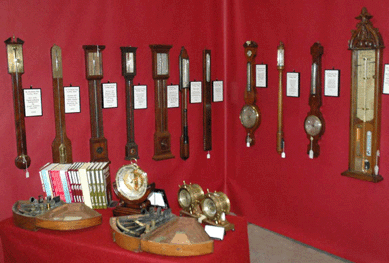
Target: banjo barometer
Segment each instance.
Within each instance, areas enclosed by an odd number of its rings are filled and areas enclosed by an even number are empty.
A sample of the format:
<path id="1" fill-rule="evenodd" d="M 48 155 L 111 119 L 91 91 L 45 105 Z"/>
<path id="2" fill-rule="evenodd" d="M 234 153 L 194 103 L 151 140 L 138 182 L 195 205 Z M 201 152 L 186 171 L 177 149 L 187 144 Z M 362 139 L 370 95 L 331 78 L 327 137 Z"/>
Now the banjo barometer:
<path id="1" fill-rule="evenodd" d="M 253 41 L 248 41 L 244 43 L 244 50 L 247 61 L 246 67 L 247 69 L 247 82 L 246 89 L 244 95 L 245 104 L 242 108 L 240 114 L 240 120 L 247 133 L 246 138 L 246 143 L 247 147 L 253 146 L 255 144 L 255 140 L 254 133 L 260 124 L 260 111 L 257 105 L 255 104 L 256 100 L 256 93 L 254 81 L 255 65 L 255 59 L 257 52 L 258 45 Z"/>
<path id="2" fill-rule="evenodd" d="M 324 50 L 322 45 L 318 41 L 311 46 L 312 63 L 311 68 L 311 86 L 309 100 L 310 110 L 307 115 L 304 122 L 304 126 L 307 137 L 310 141 L 307 147 L 307 151 L 310 159 L 317 158 L 320 154 L 320 146 L 318 142 L 320 138 L 324 133 L 325 128 L 324 119 L 320 110 L 322 103 L 321 71 L 322 69 L 322 60 L 321 58 Z"/>
<path id="3" fill-rule="evenodd" d="M 382 77 L 382 53 L 384 45 L 381 35 L 376 27 L 375 29 L 370 21 L 372 17 L 368 12 L 366 8 L 363 8 L 360 15 L 356 19 L 361 20 L 357 25 L 357 29 L 352 31 L 352 36 L 349 42 L 349 48 L 352 52 L 351 65 L 351 100 L 349 144 L 349 165 L 348 170 L 342 173 L 342 175 L 373 182 L 378 182 L 384 179 L 379 173 L 378 161 L 379 155 L 380 140 Z"/>

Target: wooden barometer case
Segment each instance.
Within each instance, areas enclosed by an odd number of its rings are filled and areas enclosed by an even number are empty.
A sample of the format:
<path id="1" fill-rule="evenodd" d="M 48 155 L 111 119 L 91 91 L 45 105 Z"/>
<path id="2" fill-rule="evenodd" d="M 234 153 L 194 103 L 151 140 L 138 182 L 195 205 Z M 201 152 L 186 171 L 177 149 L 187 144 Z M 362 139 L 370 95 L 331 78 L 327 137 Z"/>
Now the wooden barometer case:
<path id="1" fill-rule="evenodd" d="M 211 51 L 206 49 L 203 52 L 203 85 L 204 89 L 203 96 L 203 147 L 204 151 L 208 151 L 212 150 L 212 117 L 211 104 L 212 100 L 211 93 L 212 95 L 211 78 Z"/>
<path id="2" fill-rule="evenodd" d="M 321 79 L 322 65 L 322 55 L 324 50 L 322 45 L 318 41 L 311 46 L 312 65 L 311 66 L 311 86 L 310 91 L 309 102 L 310 110 L 307 115 L 304 122 L 304 128 L 308 138 L 309 142 L 307 146 L 307 153 L 311 159 L 316 158 L 320 155 L 320 148 L 319 141 L 321 137 L 324 133 L 325 128 L 324 119 L 320 110 L 322 103 L 322 83 Z"/>
<path id="3" fill-rule="evenodd" d="M 179 72 L 180 80 L 181 102 L 181 126 L 182 132 L 180 140 L 180 155 L 181 159 L 186 160 L 189 158 L 189 145 L 188 122 L 188 93 L 190 80 L 189 75 L 189 57 L 185 48 L 183 46 L 179 57 Z"/>
<path id="4" fill-rule="evenodd" d="M 7 50 L 8 68 L 8 72 L 11 76 L 12 80 L 13 92 L 14 114 L 15 116 L 15 129 L 17 149 L 17 153 L 18 155 L 15 160 L 15 164 L 17 168 L 22 169 L 26 169 L 30 166 L 31 162 L 30 158 L 27 154 L 26 134 L 25 125 L 25 111 L 23 91 L 22 84 L 22 77 L 21 77 L 24 72 L 23 55 L 23 43 L 25 42 L 18 38 L 12 37 L 5 41 L 6 46 Z"/>
<path id="5" fill-rule="evenodd" d="M 55 118 L 55 126 L 56 134 L 55 138 L 52 143 L 52 157 L 54 163 L 73 163 L 72 154 L 72 147 L 71 142 L 66 133 L 66 127 L 64 101 L 63 77 L 62 70 L 62 52 L 60 47 L 54 44 L 51 49 L 52 69 L 53 91 L 54 106 Z"/>
<path id="6" fill-rule="evenodd" d="M 349 44 L 349 48 L 352 54 L 351 61 L 351 96 L 349 146 L 349 161 L 348 170 L 342 173 L 342 175 L 372 182 L 378 182 L 384 179 L 379 173 L 379 161 L 381 118 L 382 72 L 384 43 L 378 29 L 374 28 L 370 20 L 372 17 L 368 12 L 366 8 L 363 8 L 360 15 L 355 18 L 361 21 L 357 24 L 357 29 L 352 31 L 352 35 Z"/>
<path id="7" fill-rule="evenodd" d="M 121 47 L 122 74 L 125 79 L 126 84 L 126 113 L 127 135 L 127 143 L 125 147 L 125 160 L 139 159 L 138 150 L 138 146 L 135 142 L 134 121 L 134 87 L 133 80 L 136 74 L 136 53 L 137 47 Z"/>
<path id="8" fill-rule="evenodd" d="M 246 143 L 247 147 L 253 146 L 255 144 L 255 140 L 254 133 L 259 126 L 261 121 L 260 117 L 261 117 L 260 111 L 258 107 L 255 103 L 257 98 L 255 86 L 254 82 L 255 70 L 255 58 L 257 54 L 257 50 L 258 46 L 254 41 L 248 41 L 243 44 L 246 60 L 247 58 L 246 70 L 247 68 L 247 83 L 244 95 L 245 104 L 242 108 L 240 114 L 240 120 L 242 124 L 246 131 Z"/>
<path id="9" fill-rule="evenodd" d="M 150 45 L 152 56 L 152 75 L 154 80 L 155 112 L 155 122 L 154 145 L 154 155 L 152 158 L 157 161 L 173 158 L 175 157 L 171 152 L 171 137 L 168 128 L 167 93 L 167 80 L 169 77 L 169 52 L 172 47 L 171 45 L 158 45 Z"/>
<path id="10" fill-rule="evenodd" d="M 102 105 L 102 99 L 101 80 L 103 76 L 102 52 L 105 48 L 105 46 L 97 45 L 84 45 L 83 47 L 85 54 L 86 76 L 89 86 L 89 95 L 90 117 L 91 134 L 90 143 L 90 158 L 92 162 L 104 162 L 109 161 L 108 157 L 107 140 L 104 136 L 103 126 Z"/>

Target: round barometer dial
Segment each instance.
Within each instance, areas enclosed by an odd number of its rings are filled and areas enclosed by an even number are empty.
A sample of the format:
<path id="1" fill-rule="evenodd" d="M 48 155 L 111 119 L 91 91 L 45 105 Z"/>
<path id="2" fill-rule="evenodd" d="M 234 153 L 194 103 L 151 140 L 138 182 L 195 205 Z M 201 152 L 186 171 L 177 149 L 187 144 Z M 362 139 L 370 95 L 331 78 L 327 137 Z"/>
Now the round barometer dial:
<path id="1" fill-rule="evenodd" d="M 240 120 L 242 124 L 244 127 L 249 129 L 259 125 L 259 112 L 257 108 L 253 105 L 244 105 L 240 113 Z"/>
<path id="2" fill-rule="evenodd" d="M 116 183 L 118 192 L 129 200 L 137 200 L 144 196 L 147 189 L 148 184 L 147 173 L 140 169 L 137 164 L 133 163 L 133 164 L 126 165 L 120 168 L 116 175 Z"/>
<path id="3" fill-rule="evenodd" d="M 319 134 L 322 128 L 322 123 L 320 119 L 317 116 L 313 115 L 309 115 L 306 119 L 304 124 L 305 130 L 310 136 L 315 136 Z"/>

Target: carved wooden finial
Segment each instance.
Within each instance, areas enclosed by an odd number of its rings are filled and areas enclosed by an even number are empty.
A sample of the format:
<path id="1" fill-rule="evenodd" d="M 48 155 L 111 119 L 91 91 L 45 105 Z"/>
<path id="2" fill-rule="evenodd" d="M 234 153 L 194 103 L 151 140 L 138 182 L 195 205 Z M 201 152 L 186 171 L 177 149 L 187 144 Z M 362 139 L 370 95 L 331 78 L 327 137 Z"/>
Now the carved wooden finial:
<path id="1" fill-rule="evenodd" d="M 361 20 L 357 25 L 357 29 L 352 31 L 352 36 L 349 42 L 349 49 L 364 49 L 379 48 L 383 48 L 384 45 L 381 34 L 380 34 L 378 29 L 374 27 L 370 20 L 373 16 L 368 13 L 367 8 L 363 7 L 360 15 L 355 19 Z"/>

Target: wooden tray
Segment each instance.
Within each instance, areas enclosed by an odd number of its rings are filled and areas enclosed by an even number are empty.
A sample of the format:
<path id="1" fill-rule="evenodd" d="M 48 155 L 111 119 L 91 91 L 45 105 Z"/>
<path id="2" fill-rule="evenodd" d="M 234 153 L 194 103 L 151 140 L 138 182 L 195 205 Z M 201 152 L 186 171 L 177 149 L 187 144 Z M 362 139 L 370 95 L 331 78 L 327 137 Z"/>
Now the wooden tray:
<path id="1" fill-rule="evenodd" d="M 168 222 L 162 225 L 156 229 L 148 233 L 143 235 L 139 238 L 126 235 L 119 230 L 116 223 L 117 219 L 115 216 L 110 219 L 110 224 L 112 229 L 113 241 L 123 248 L 131 251 L 138 252 L 144 251 L 151 253 L 169 256 L 195 256 L 213 253 L 213 241 L 206 233 L 201 225 L 193 218 L 174 217 Z M 131 216 L 125 216 L 132 219 L 138 217 L 141 215 L 135 215 Z"/>
<path id="2" fill-rule="evenodd" d="M 19 204 L 29 202 L 27 201 L 17 201 L 12 208 L 14 222 L 16 226 L 26 229 L 36 231 L 40 228 L 55 230 L 74 230 L 81 229 L 102 224 L 102 215 L 82 203 L 63 204 L 42 214 L 35 216 L 26 215 L 19 212 L 18 208 Z"/>

